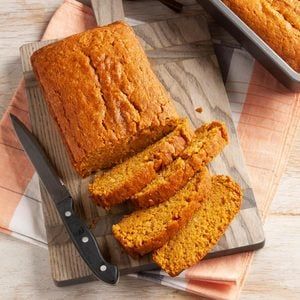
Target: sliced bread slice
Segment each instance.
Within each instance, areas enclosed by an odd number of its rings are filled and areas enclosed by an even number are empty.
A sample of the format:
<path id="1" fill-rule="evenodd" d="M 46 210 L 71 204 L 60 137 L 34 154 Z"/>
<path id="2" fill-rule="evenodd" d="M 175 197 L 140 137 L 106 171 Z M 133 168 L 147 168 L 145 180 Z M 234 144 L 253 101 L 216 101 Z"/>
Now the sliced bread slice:
<path id="1" fill-rule="evenodd" d="M 115 237 L 130 255 L 134 256 L 139 255 L 143 255 L 161 247 L 185 225 L 195 212 L 198 207 L 208 193 L 211 187 L 211 179 L 207 168 L 203 168 L 188 182 L 186 186 L 175 195 L 168 200 L 156 206 L 146 209 L 136 211 L 129 215 L 124 217 L 119 223 L 113 226 L 112 230 Z"/>
<path id="2" fill-rule="evenodd" d="M 200 207 L 189 222 L 174 236 L 164 245 L 153 253 L 153 260 L 165 271 L 172 276 L 176 276 L 184 270 L 198 263 L 217 243 L 224 233 L 229 224 L 240 210 L 242 198 L 242 192 L 238 184 L 233 181 L 230 177 L 221 175 L 212 176 L 212 188 L 209 196 L 201 202 Z"/>
<path id="3" fill-rule="evenodd" d="M 89 191 L 95 203 L 102 206 L 107 209 L 126 200 L 138 192 L 156 177 L 159 170 L 173 161 L 186 147 L 191 140 L 194 134 L 187 120 L 185 119 L 180 121 L 178 125 L 173 131 L 163 138 L 143 151 L 132 157 L 103 174 L 95 177 L 94 181 L 89 186 Z"/>
<path id="4" fill-rule="evenodd" d="M 205 124 L 196 130 L 196 134 L 185 150 L 180 154 L 178 158 L 161 171 L 155 179 L 146 186 L 139 192 L 134 195 L 131 199 L 135 206 L 141 208 L 146 208 L 165 201 L 172 196 L 185 185 L 192 176 L 202 167 L 211 161 L 214 157 L 218 155 L 228 143 L 228 136 L 226 126 L 222 123 L 215 121 L 209 124 Z"/>

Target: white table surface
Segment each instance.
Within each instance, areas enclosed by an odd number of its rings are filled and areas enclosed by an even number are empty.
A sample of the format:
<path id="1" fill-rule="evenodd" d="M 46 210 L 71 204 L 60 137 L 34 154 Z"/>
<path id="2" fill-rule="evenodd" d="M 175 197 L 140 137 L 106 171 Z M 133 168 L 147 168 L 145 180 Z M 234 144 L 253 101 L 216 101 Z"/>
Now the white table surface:
<path id="1" fill-rule="evenodd" d="M 272 204 L 270 212 L 265 224 L 266 243 L 265 248 L 257 252 L 240 299 L 300 299 L 300 141 L 300 128 L 298 128 L 295 140 L 284 175 L 281 180 L 277 194 Z M 161 299 L 192 299 L 198 297 L 141 280 L 122 278 L 118 286 L 114 287 L 103 286 L 98 282 L 94 282 L 62 288 L 55 287 L 51 278 L 47 250 L 31 245 L 0 233 L 0 299 L 90 299 L 138 299 L 142 298 Z M 54 10 L 61 4 L 62 0 L 14 0 L 8 1 L 0 0 L 0 118 L 5 110 L 14 90 L 22 76 L 18 49 L 20 45 L 29 42 L 39 40 Z"/>

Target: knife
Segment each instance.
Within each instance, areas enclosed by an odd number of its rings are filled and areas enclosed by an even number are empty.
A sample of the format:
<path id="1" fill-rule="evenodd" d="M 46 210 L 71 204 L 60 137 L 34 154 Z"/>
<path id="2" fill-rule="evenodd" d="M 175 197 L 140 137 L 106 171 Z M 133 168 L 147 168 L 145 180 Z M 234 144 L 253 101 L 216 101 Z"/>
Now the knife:
<path id="1" fill-rule="evenodd" d="M 97 278 L 109 284 L 116 284 L 119 279 L 119 271 L 117 266 L 110 264 L 103 258 L 95 238 L 86 225 L 80 218 L 76 216 L 73 207 L 73 200 L 69 192 L 51 164 L 44 151 L 36 138 L 18 118 L 14 114 L 9 114 L 15 131 L 25 151 L 36 170 L 41 180 L 51 197 L 72 241 L 77 249 L 80 255 Z"/>

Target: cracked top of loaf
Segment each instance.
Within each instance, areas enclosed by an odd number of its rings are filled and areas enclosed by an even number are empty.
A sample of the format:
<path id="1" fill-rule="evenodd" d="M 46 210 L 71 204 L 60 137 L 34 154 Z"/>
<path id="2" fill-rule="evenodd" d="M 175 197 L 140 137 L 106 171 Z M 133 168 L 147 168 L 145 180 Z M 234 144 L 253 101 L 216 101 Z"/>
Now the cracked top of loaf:
<path id="1" fill-rule="evenodd" d="M 128 156 L 142 149 L 174 129 L 178 116 L 167 92 L 152 70 L 149 62 L 142 48 L 131 27 L 122 22 L 116 22 L 107 26 L 99 27 L 73 36 L 41 48 L 32 55 L 31 60 L 34 72 L 39 82 L 50 113 L 57 123 L 75 168 L 80 175 L 85 176 L 102 167 L 108 167 L 119 162 Z"/>
<path id="2" fill-rule="evenodd" d="M 300 72 L 300 2 L 299 0 L 221 0 L 252 29 L 278 54 L 296 71 Z"/>

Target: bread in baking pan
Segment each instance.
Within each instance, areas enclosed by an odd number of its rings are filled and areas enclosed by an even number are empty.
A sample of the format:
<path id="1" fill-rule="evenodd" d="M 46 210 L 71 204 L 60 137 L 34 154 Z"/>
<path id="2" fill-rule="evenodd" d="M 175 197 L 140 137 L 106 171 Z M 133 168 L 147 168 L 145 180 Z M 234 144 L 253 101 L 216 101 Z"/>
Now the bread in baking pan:
<path id="1" fill-rule="evenodd" d="M 156 177 L 159 170 L 163 168 L 170 163 L 183 151 L 194 135 L 189 123 L 186 119 L 184 119 L 177 122 L 177 126 L 173 131 L 163 138 L 155 143 L 149 146 L 143 151 L 128 159 L 101 175 L 96 176 L 92 183 L 89 186 L 89 191 L 91 196 L 95 203 L 104 207 L 105 208 L 109 208 L 126 200 L 138 192 Z"/>
<path id="2" fill-rule="evenodd" d="M 165 201 L 172 196 L 185 185 L 192 176 L 201 168 L 211 161 L 214 157 L 218 155 L 228 143 L 228 134 L 225 124 L 214 120 L 213 122 L 205 124 L 196 130 L 195 136 L 184 151 L 180 154 L 178 158 L 161 171 L 155 179 L 139 192 L 134 195 L 131 199 L 136 206 L 140 208 L 144 208 L 152 206 Z"/>
<path id="3" fill-rule="evenodd" d="M 185 187 L 172 197 L 166 201 L 155 206 L 149 208 L 136 211 L 125 217 L 117 224 L 113 225 L 112 230 L 115 237 L 125 249 L 127 253 L 133 256 L 143 255 L 161 247 L 185 225 L 199 207 L 201 202 L 208 193 L 211 187 L 211 178 L 207 169 L 203 168 L 189 181 Z"/>
<path id="4" fill-rule="evenodd" d="M 300 73 L 300 4 L 299 0 L 277 0 L 273 1 L 269 0 L 221 0 L 252 29 L 276 52 L 296 71 Z"/>
<path id="5" fill-rule="evenodd" d="M 122 22 L 116 22 L 107 26 L 99 27 L 67 38 L 44 47 L 33 53 L 31 60 L 34 72 L 40 85 L 50 113 L 56 122 L 73 164 L 77 172 L 83 177 L 98 169 L 110 167 L 137 152 L 161 138 L 175 128 L 178 116 L 169 95 L 152 70 L 149 62 L 142 48 L 131 27 Z"/>
<path id="6" fill-rule="evenodd" d="M 229 176 L 218 175 L 211 178 L 212 185 L 210 195 L 200 203 L 200 207 L 188 223 L 164 245 L 153 253 L 153 260 L 165 271 L 172 276 L 176 276 L 181 272 L 197 263 L 214 247 L 225 232 L 226 229 L 239 211 L 241 206 L 242 196 L 242 192 L 238 184 L 233 181 Z"/>

